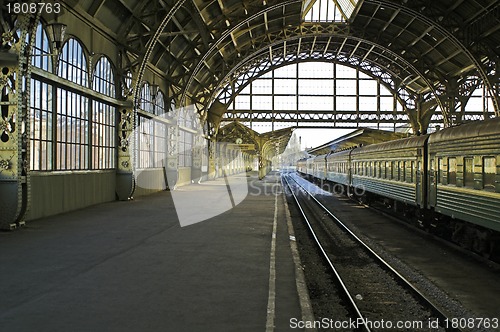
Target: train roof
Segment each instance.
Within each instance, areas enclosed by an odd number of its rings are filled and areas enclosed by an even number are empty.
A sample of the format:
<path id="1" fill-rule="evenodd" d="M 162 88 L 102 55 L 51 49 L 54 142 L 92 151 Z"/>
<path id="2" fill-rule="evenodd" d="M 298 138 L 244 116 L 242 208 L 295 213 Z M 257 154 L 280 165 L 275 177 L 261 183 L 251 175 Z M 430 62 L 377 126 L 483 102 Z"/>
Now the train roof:
<path id="1" fill-rule="evenodd" d="M 334 156 L 339 157 L 337 156 L 347 155 L 351 153 L 351 151 L 355 151 L 356 149 L 356 147 L 351 147 L 351 148 L 335 152 L 329 154 L 328 156 Z"/>
<path id="2" fill-rule="evenodd" d="M 322 154 L 326 154 L 332 151 L 337 152 L 346 149 L 351 149 L 362 144 L 373 144 L 408 137 L 405 133 L 396 132 L 367 128 L 359 128 L 349 133 L 319 146 L 308 150 L 308 153 L 320 155 Z"/>
<path id="3" fill-rule="evenodd" d="M 373 144 L 356 149 L 352 153 L 352 155 L 364 153 L 369 152 L 374 152 L 381 151 L 402 149 L 415 148 L 424 146 L 427 139 L 430 135 L 423 135 L 419 136 L 415 136 L 407 138 L 386 142 L 375 144 Z"/>
<path id="4" fill-rule="evenodd" d="M 318 155 L 314 157 L 313 156 L 314 160 L 318 160 L 322 159 L 324 160 L 327 156 L 327 154 L 320 154 L 322 155 Z"/>
<path id="5" fill-rule="evenodd" d="M 500 134 L 500 118 L 498 117 L 496 118 L 490 119 L 482 121 L 477 121 L 453 127 L 442 129 L 442 130 L 431 135 L 429 140 L 429 144 L 472 137 L 485 136 L 491 135 Z"/>

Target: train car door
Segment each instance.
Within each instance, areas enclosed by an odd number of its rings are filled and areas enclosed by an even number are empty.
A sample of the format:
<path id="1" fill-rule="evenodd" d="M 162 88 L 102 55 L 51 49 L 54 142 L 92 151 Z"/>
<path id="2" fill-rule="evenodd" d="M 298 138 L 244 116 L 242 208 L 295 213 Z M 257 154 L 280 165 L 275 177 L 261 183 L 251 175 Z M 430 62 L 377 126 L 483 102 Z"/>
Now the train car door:
<path id="1" fill-rule="evenodd" d="M 438 163 L 436 166 L 436 160 L 435 155 L 431 155 L 430 157 L 429 165 L 428 188 L 429 188 L 428 201 L 428 207 L 432 207 L 436 206 L 437 194 L 437 186 L 439 178 L 439 171 L 442 167 L 441 163 L 443 162 L 441 158 L 438 159 Z"/>
<path id="2" fill-rule="evenodd" d="M 422 163 L 421 158 L 419 155 L 416 165 L 415 173 L 416 193 L 416 203 L 417 205 L 421 205 L 421 201 L 423 197 L 422 192 L 422 181 L 421 183 L 422 178 L 421 173 L 422 175 Z M 413 161 L 412 164 L 413 166 Z"/>

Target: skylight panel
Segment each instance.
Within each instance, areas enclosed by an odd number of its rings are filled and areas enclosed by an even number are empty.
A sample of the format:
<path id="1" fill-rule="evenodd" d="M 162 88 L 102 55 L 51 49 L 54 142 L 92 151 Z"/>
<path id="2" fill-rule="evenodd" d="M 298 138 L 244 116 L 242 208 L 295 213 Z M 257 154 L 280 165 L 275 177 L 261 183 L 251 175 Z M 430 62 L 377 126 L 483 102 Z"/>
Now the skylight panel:
<path id="1" fill-rule="evenodd" d="M 360 6 L 362 1 L 358 0 L 304 0 L 303 6 L 304 20 L 307 22 L 345 22 L 352 18 L 353 14 L 356 12 L 356 8 Z"/>
<path id="2" fill-rule="evenodd" d="M 346 19 L 350 19 L 359 1 L 357 0 L 335 0 L 338 4 L 340 8 L 344 15 L 345 15 Z"/>
<path id="3" fill-rule="evenodd" d="M 309 8 L 305 7 L 306 11 L 308 8 L 308 10 L 304 18 L 306 22 L 340 22 L 344 20 L 340 11 L 337 7 L 333 0 L 317 0 L 312 3 L 312 1 L 307 1 L 304 5 L 308 4 Z"/>

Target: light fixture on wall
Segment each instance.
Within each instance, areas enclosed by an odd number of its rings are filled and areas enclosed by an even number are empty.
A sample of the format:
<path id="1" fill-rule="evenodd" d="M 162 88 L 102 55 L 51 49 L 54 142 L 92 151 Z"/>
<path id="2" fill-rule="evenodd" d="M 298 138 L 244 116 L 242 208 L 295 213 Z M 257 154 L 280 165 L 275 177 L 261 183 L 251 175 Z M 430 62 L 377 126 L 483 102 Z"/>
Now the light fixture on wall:
<path id="1" fill-rule="evenodd" d="M 55 23 L 48 24 L 46 28 L 48 32 L 51 36 L 53 41 L 53 48 L 54 54 L 52 55 L 57 55 L 60 53 L 64 39 L 67 26 L 67 25 L 62 23 L 54 22 Z"/>
<path id="2" fill-rule="evenodd" d="M 159 85 L 153 83 L 153 84 L 150 85 L 150 91 L 152 100 L 155 100 L 158 94 L 159 90 Z"/>
<path id="3" fill-rule="evenodd" d="M 53 45 L 52 53 L 48 54 L 49 53 L 40 53 L 32 54 L 33 57 L 38 56 L 42 57 L 45 56 L 51 56 L 56 57 L 60 54 L 64 40 L 67 25 L 62 23 L 54 22 L 46 26 L 47 33 L 52 37 Z"/>
<path id="4" fill-rule="evenodd" d="M 158 94 L 159 92 L 159 85 L 155 83 L 155 76 L 157 75 L 153 75 L 153 80 L 151 85 L 150 83 L 150 90 L 151 98 L 155 103 Z"/>

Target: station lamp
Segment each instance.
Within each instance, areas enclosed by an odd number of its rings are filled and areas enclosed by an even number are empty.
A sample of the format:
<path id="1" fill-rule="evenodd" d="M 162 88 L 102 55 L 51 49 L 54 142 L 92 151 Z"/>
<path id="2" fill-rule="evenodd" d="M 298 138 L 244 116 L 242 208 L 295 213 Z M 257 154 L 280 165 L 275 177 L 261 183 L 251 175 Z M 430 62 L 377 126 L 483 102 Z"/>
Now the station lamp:
<path id="1" fill-rule="evenodd" d="M 62 23 L 54 22 L 55 23 L 48 24 L 46 27 L 48 34 L 52 37 L 53 45 L 53 53 L 51 54 L 35 54 L 32 56 L 56 56 L 60 53 L 64 39 L 67 26 L 67 25 Z"/>
<path id="2" fill-rule="evenodd" d="M 159 90 L 159 85 L 153 83 L 153 84 L 150 85 L 150 91 L 152 100 L 156 100 L 156 98 L 158 94 Z"/>

